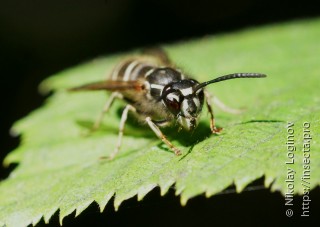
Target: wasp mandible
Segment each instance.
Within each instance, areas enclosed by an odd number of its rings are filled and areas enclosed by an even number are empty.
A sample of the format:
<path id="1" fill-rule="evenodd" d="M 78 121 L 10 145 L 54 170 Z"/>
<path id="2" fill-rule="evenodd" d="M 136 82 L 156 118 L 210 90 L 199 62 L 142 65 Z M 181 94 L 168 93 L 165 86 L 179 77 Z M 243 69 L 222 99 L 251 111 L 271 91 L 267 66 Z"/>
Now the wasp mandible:
<path id="1" fill-rule="evenodd" d="M 108 158 L 113 159 L 119 151 L 121 146 L 124 128 L 129 110 L 133 112 L 139 121 L 147 124 L 153 131 L 176 155 L 180 155 L 181 151 L 171 143 L 161 131 L 159 127 L 164 127 L 177 123 L 179 127 L 189 131 L 193 130 L 198 126 L 200 114 L 205 102 L 210 116 L 210 126 L 212 133 L 219 133 L 222 129 L 215 126 L 215 120 L 212 108 L 209 99 L 209 94 L 204 90 L 207 85 L 227 80 L 239 78 L 259 78 L 266 77 L 266 74 L 256 73 L 237 73 L 225 75 L 212 80 L 201 83 L 184 74 L 172 64 L 167 55 L 162 49 L 152 49 L 144 51 L 141 55 L 130 57 L 120 62 L 113 70 L 108 80 L 84 85 L 70 89 L 71 91 L 92 90 L 106 90 L 112 92 L 103 109 L 92 130 L 99 128 L 104 115 L 110 108 L 115 99 L 122 99 L 127 102 L 122 114 L 120 122 L 118 141 L 115 149 Z"/>

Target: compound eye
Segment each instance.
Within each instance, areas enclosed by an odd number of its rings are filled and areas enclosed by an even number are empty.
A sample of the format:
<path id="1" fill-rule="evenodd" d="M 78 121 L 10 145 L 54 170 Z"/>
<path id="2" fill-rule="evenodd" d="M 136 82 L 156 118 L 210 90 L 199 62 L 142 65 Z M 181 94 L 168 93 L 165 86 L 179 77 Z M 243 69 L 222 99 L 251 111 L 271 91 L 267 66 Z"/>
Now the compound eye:
<path id="1" fill-rule="evenodd" d="M 165 103 L 168 109 L 174 114 L 178 114 L 180 111 L 180 104 L 181 102 L 179 94 L 175 92 L 172 92 L 167 95 L 165 99 Z"/>

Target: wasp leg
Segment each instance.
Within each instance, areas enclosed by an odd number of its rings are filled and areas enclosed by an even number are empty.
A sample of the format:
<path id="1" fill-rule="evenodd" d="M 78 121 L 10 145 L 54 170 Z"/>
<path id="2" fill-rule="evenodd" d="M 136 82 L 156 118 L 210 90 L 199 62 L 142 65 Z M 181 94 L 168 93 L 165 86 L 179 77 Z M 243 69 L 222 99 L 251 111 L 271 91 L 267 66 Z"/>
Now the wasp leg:
<path id="1" fill-rule="evenodd" d="M 157 125 L 152 121 L 150 117 L 146 117 L 146 119 L 145 119 L 149 126 L 158 137 L 159 138 L 176 154 L 174 155 L 181 155 L 181 151 L 172 144 L 165 136 L 161 131 Z"/>
<path id="2" fill-rule="evenodd" d="M 116 97 L 117 98 L 122 99 L 122 95 L 118 92 L 113 92 L 105 104 L 103 108 L 103 109 L 98 117 L 95 122 L 91 130 L 92 131 L 96 131 L 101 125 L 101 123 L 105 114 L 107 113 L 113 103 Z"/>
<path id="3" fill-rule="evenodd" d="M 128 104 L 123 111 L 122 114 L 120 122 L 119 131 L 118 140 L 117 145 L 115 149 L 111 154 L 109 157 L 110 161 L 111 160 L 116 156 L 120 149 L 122 141 L 123 133 L 125 124 L 127 119 L 128 113 L 130 111 L 136 112 L 136 110 L 133 106 Z"/>
<path id="4" fill-rule="evenodd" d="M 213 111 L 210 102 L 209 104 L 210 96 L 206 91 L 205 93 L 206 99 L 206 103 L 208 111 L 210 115 L 210 126 L 212 133 L 217 134 L 221 132 L 222 128 L 217 128 L 215 125 L 215 120 Z"/>

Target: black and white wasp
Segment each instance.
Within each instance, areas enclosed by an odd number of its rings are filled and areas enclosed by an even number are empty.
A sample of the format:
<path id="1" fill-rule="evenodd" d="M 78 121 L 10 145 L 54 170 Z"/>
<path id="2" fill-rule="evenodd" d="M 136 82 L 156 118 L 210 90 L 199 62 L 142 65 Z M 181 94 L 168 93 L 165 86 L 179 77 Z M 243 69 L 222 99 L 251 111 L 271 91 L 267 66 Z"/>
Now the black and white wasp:
<path id="1" fill-rule="evenodd" d="M 163 50 L 159 49 L 151 49 L 138 56 L 133 56 L 123 60 L 114 68 L 108 80 L 84 85 L 70 89 L 71 91 L 92 90 L 106 90 L 112 92 L 104 107 L 102 112 L 92 128 L 97 129 L 100 125 L 104 115 L 109 109 L 116 98 L 125 100 L 127 104 L 122 113 L 119 129 L 118 144 L 109 159 L 113 159 L 120 149 L 125 124 L 127 117 L 129 111 L 134 112 L 137 118 L 142 122 L 146 122 L 153 131 L 176 155 L 180 155 L 181 151 L 172 144 L 161 131 L 159 127 L 164 127 L 176 123 L 182 128 L 188 131 L 194 130 L 198 126 L 200 114 L 205 102 L 210 116 L 210 126 L 212 133 L 219 133 L 222 129 L 215 126 L 215 121 L 208 94 L 204 89 L 206 85 L 226 80 L 238 78 L 257 78 L 266 77 L 266 75 L 258 73 L 237 73 L 225 75 L 209 81 L 201 83 L 185 75 L 173 65 Z"/>

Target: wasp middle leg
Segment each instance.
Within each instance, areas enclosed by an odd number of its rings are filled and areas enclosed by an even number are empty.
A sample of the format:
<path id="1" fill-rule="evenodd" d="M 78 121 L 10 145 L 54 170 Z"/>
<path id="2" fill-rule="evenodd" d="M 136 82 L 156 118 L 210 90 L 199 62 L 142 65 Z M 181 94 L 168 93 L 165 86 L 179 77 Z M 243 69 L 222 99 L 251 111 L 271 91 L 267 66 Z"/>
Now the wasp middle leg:
<path id="1" fill-rule="evenodd" d="M 111 154 L 109 157 L 110 161 L 111 160 L 116 156 L 120 149 L 122 142 L 123 133 L 125 124 L 127 119 L 128 113 L 130 111 L 136 112 L 136 110 L 132 105 L 128 104 L 124 109 L 122 113 L 121 119 L 120 121 L 119 132 L 117 145 L 115 149 Z"/>
<path id="2" fill-rule="evenodd" d="M 95 131 L 100 127 L 104 116 L 109 110 L 113 103 L 116 98 L 122 99 L 123 98 L 121 94 L 118 92 L 113 92 L 105 104 L 103 108 L 103 109 L 98 117 L 95 122 L 91 130 L 91 131 Z"/>

